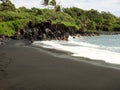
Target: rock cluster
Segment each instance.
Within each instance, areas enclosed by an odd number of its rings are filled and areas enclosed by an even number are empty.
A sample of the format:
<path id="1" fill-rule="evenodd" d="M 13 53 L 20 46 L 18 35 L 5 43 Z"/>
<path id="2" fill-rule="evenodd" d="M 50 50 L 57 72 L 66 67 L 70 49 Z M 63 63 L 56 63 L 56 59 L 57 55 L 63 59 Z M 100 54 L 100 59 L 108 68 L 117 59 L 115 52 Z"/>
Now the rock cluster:
<path id="1" fill-rule="evenodd" d="M 63 24 L 51 24 L 51 22 L 49 19 L 48 21 L 39 23 L 34 23 L 30 21 L 28 24 L 25 28 L 25 30 L 21 29 L 20 31 L 16 32 L 16 34 L 11 38 L 16 39 L 27 39 L 31 41 L 32 42 L 35 40 L 66 40 L 67 42 L 69 35 L 71 36 L 75 36 L 79 34 L 82 35 L 91 35 L 91 34 L 83 32 L 79 30 L 79 31 L 75 29 L 77 28 L 73 27 L 68 27 Z"/>
<path id="2" fill-rule="evenodd" d="M 69 35 L 75 35 L 77 30 L 73 27 L 67 27 L 63 24 L 51 24 L 51 21 L 46 21 L 48 22 L 43 22 L 35 24 L 34 24 L 31 22 L 29 22 L 27 26 L 26 25 L 25 30 L 21 29 L 20 31 L 16 32 L 16 34 L 11 38 L 18 39 L 29 39 L 30 41 L 37 40 L 54 40 L 52 39 L 57 40 L 67 40 Z"/>

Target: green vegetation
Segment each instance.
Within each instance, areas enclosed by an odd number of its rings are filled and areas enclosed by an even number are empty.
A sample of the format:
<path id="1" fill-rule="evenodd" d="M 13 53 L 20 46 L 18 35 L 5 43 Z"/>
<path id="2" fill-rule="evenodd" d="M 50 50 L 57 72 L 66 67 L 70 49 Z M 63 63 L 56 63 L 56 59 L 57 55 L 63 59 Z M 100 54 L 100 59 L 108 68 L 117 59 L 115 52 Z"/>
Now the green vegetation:
<path id="1" fill-rule="evenodd" d="M 45 22 L 43 21 L 51 20 L 53 24 L 61 23 L 65 25 L 66 26 L 70 27 L 74 27 L 78 30 L 82 30 L 86 32 L 106 31 L 120 31 L 120 18 L 119 18 L 108 12 L 101 12 L 101 13 L 96 10 L 90 9 L 92 10 L 83 10 L 75 7 L 69 8 L 65 8 L 61 9 L 61 6 L 54 0 L 44 0 L 43 5 L 48 7 L 47 9 L 43 9 L 35 8 L 28 9 L 24 7 L 17 8 L 12 4 L 10 0 L 1 0 L 0 7 L 0 35 L 5 34 L 3 35 L 11 36 L 15 34 L 18 31 L 22 29 L 24 30 L 30 20 L 31 21 L 34 23 Z M 50 9 L 48 5 L 52 6 L 54 8 Z"/>

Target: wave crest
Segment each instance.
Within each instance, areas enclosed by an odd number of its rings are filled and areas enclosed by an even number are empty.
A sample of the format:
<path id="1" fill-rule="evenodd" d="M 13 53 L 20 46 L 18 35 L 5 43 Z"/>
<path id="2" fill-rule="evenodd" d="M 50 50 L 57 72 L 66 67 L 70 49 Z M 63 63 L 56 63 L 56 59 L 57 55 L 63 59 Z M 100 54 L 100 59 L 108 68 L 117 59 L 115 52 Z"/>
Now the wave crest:
<path id="1" fill-rule="evenodd" d="M 120 53 L 118 52 L 115 52 L 115 50 L 119 50 L 118 51 L 120 50 L 120 47 L 105 47 L 92 44 L 83 42 L 78 42 L 73 40 L 65 41 L 56 41 L 52 40 L 54 41 L 36 41 L 32 44 L 46 48 L 49 48 L 58 50 L 67 51 L 73 53 L 72 56 L 83 57 L 89 58 L 95 60 L 103 60 L 108 63 L 120 64 Z"/>

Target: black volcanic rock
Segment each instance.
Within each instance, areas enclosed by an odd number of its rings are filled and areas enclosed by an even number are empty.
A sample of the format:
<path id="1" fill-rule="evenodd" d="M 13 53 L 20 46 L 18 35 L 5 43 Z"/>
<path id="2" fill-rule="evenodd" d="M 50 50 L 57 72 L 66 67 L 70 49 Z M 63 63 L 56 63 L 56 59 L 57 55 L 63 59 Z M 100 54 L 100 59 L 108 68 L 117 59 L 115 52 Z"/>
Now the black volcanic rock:
<path id="1" fill-rule="evenodd" d="M 22 28 L 19 32 L 15 32 L 17 33 L 12 37 L 15 39 L 27 39 L 31 41 L 32 42 L 35 40 L 54 40 L 52 39 L 57 40 L 68 40 L 69 35 L 74 36 L 78 34 L 83 35 L 87 35 L 85 34 L 90 35 L 94 33 L 86 33 L 81 30 L 76 30 L 76 28 L 71 26 L 72 27 L 68 27 L 63 24 L 60 23 L 56 24 L 52 24 L 50 20 L 49 20 L 45 22 L 35 23 L 34 23 L 30 21 L 26 27 L 24 31 Z M 94 34 L 96 34 L 95 32 Z"/>

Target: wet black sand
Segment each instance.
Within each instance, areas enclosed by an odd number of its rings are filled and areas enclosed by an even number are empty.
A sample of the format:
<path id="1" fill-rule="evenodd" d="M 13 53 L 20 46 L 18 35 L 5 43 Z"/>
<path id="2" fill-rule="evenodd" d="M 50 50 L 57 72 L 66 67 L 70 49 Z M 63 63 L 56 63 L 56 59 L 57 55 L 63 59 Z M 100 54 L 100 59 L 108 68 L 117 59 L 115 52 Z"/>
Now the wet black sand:
<path id="1" fill-rule="evenodd" d="M 118 70 L 102 67 L 83 62 L 77 61 L 67 58 L 63 58 L 55 57 L 52 55 L 41 50 L 42 49 L 37 50 L 33 48 L 27 47 L 24 46 L 24 42 L 22 41 L 9 41 L 6 45 L 2 46 L 0 46 L 0 90 L 120 90 L 120 71 Z"/>

